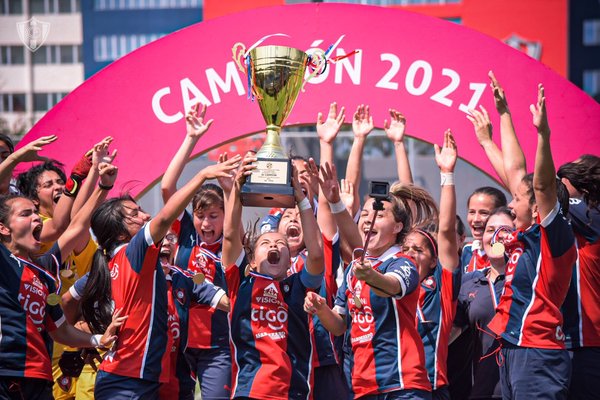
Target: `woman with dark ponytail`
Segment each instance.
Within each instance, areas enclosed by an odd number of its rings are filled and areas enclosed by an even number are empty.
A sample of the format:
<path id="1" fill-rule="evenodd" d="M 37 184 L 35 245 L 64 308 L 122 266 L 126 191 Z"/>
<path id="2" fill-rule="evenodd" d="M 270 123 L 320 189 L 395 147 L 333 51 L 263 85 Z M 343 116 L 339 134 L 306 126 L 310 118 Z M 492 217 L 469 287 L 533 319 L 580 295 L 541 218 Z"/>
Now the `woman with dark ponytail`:
<path id="1" fill-rule="evenodd" d="M 206 180 L 230 176 L 239 163 L 239 156 L 222 163 L 206 167 L 171 197 L 152 220 L 131 197 L 126 196 L 107 201 L 93 214 L 91 226 L 100 248 L 95 255 L 90 277 L 84 293 L 83 315 L 92 329 L 101 329 L 107 322 L 112 309 L 123 309 L 123 313 L 129 315 L 128 321 L 121 326 L 119 340 L 113 348 L 107 352 L 98 372 L 94 394 L 96 399 L 111 399 L 125 397 L 132 399 L 157 399 L 160 384 L 169 381 L 169 360 L 172 338 L 168 325 L 167 294 L 167 283 L 159 261 L 159 243 L 196 192 Z"/>

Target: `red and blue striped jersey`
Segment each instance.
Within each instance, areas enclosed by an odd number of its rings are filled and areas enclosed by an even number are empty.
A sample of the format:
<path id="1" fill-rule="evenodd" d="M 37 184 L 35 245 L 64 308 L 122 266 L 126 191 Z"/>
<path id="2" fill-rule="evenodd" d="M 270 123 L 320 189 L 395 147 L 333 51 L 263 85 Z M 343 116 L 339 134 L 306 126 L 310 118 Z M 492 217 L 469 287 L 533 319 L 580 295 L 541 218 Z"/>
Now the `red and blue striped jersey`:
<path id="1" fill-rule="evenodd" d="M 128 243 L 116 248 L 108 266 L 110 271 L 112 295 L 115 309 L 123 308 L 122 315 L 129 315 L 119 330 L 119 335 L 115 347 L 106 353 L 100 369 L 109 373 L 152 381 L 169 382 L 169 357 L 172 344 L 172 336 L 168 326 L 167 291 L 166 279 L 158 260 L 159 248 L 153 244 L 149 229 L 151 223 L 147 223 Z"/>
<path id="2" fill-rule="evenodd" d="M 227 268 L 226 275 L 231 304 L 230 317 L 230 334 L 232 349 L 232 397 L 247 397 L 261 399 L 310 399 L 313 374 L 311 358 L 313 350 L 309 330 L 309 317 L 303 310 L 304 299 L 307 289 L 320 286 L 323 275 L 310 275 L 305 269 L 280 281 L 275 281 L 271 277 L 253 272 L 245 275 L 246 261 L 243 251 L 236 263 Z"/>
<path id="3" fill-rule="evenodd" d="M 484 250 L 481 247 L 480 241 L 474 241 L 465 245 L 462 250 L 461 257 L 461 267 L 463 268 L 463 272 L 466 273 L 485 269 L 488 264 L 488 257 Z"/>
<path id="4" fill-rule="evenodd" d="M 220 260 L 222 240 L 209 244 L 201 242 L 194 228 L 192 215 L 185 211 L 180 221 L 179 242 L 175 263 L 183 269 L 187 269 L 195 273 L 203 273 L 206 280 L 226 291 L 225 277 Z M 228 348 L 229 344 L 228 333 L 229 329 L 227 313 L 217 309 L 211 308 L 207 305 L 200 304 L 193 302 L 189 310 L 189 322 L 190 326 L 187 344 L 189 348 L 205 349 Z"/>
<path id="5" fill-rule="evenodd" d="M 488 326 L 494 333 L 510 343 L 517 346 L 547 349 L 565 349 L 565 336 L 562 329 L 563 318 L 560 309 L 569 288 L 573 265 L 577 255 L 574 236 L 571 226 L 563 215 L 558 203 L 540 224 L 535 224 L 526 230 L 509 235 L 506 245 L 510 253 L 506 268 L 504 292 L 500 300 L 496 314 Z"/>
<path id="6" fill-rule="evenodd" d="M 415 318 L 419 293 L 418 287 L 419 275 L 413 261 L 402 253 L 398 246 L 393 246 L 376 260 L 373 266 L 379 273 L 396 277 L 402 289 L 399 295 L 392 297 L 381 297 L 375 294 L 367 284 L 359 280 L 351 273 L 352 268 L 348 267 L 345 272 L 345 277 L 336 297 L 334 310 L 345 317 L 348 325 L 347 340 L 351 348 L 348 362 L 351 372 L 351 389 L 356 398 L 367 395 L 406 389 L 413 389 L 430 391 L 431 387 L 427 375 L 423 345 L 415 323 Z M 360 303 L 355 301 L 355 297 L 360 298 Z"/>
<path id="7" fill-rule="evenodd" d="M 326 300 L 328 306 L 332 309 L 335 296 L 337 292 L 336 274 L 341 262 L 341 257 L 339 249 L 339 236 L 336 234 L 332 241 L 323 236 L 322 237 L 325 263 L 325 268 L 323 281 L 317 293 Z M 330 332 L 326 330 L 317 316 L 314 314 L 310 320 L 310 331 L 314 349 L 313 356 L 313 367 L 316 367 L 339 364 L 338 352 L 334 343 L 335 338 Z M 300 272 L 304 266 L 307 254 L 305 250 L 292 260 L 288 274 Z"/>
<path id="8" fill-rule="evenodd" d="M 447 361 L 449 339 L 456 310 L 457 301 L 461 283 L 462 273 L 460 265 L 452 272 L 445 269 L 438 263 L 433 272 L 421 282 L 420 288 L 419 301 L 417 305 L 417 327 L 423 342 L 428 375 L 433 391 L 448 384 Z"/>
<path id="9" fill-rule="evenodd" d="M 578 258 L 573 269 L 570 288 L 562 308 L 564 320 L 563 328 L 566 338 L 565 343 L 568 348 L 575 348 L 592 346 L 596 347 L 600 345 L 600 292 L 600 214 L 597 209 L 589 209 L 584 201 L 571 198 L 569 209 L 569 218 L 577 240 Z"/>
<path id="10" fill-rule="evenodd" d="M 57 244 L 33 263 L 14 256 L 4 245 L 0 243 L 0 253 L 2 268 L 0 275 L 0 376 L 35 378 L 52 381 L 51 357 L 52 351 L 52 341 L 49 334 L 66 321 L 59 305 L 52 306 L 46 303 L 48 294 L 56 292 L 55 281 L 51 278 L 58 270 L 61 260 L 61 253 Z M 37 268 L 47 271 L 50 275 L 40 272 Z"/>

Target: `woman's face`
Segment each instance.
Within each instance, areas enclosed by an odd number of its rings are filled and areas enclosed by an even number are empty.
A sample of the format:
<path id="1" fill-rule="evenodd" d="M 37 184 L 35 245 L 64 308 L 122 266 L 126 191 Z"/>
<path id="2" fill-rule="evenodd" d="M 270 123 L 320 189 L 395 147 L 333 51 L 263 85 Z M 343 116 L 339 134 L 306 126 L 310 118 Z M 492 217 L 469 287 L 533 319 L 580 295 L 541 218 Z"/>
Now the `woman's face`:
<path id="1" fill-rule="evenodd" d="M 177 234 L 173 230 L 169 229 L 162 242 L 159 254 L 161 261 L 164 260 L 172 264 L 175 254 L 177 246 Z"/>
<path id="2" fill-rule="evenodd" d="M 295 207 L 293 208 L 289 208 L 284 211 L 278 226 L 278 232 L 286 237 L 291 254 L 296 255 L 302 250 L 303 250 L 305 246 L 302 227 L 301 224 L 300 213 L 299 208 Z"/>
<path id="3" fill-rule="evenodd" d="M 210 244 L 219 240 L 222 236 L 224 219 L 224 210 L 217 205 L 212 205 L 203 209 L 197 209 L 194 213 L 193 223 L 197 233 L 200 237 L 201 241 Z"/>
<path id="4" fill-rule="evenodd" d="M 6 224 L 0 224 L 0 232 L 3 236 L 9 237 L 8 242 L 5 242 L 8 248 L 16 255 L 29 258 L 30 256 L 38 253 L 41 245 L 40 239 L 42 228 L 42 221 L 33 202 L 25 198 L 17 198 L 13 200 L 9 200 L 10 204 L 10 212 L 8 216 Z"/>
<path id="5" fill-rule="evenodd" d="M 473 239 L 478 240 L 482 240 L 484 230 L 487 219 L 494 208 L 495 205 L 493 197 L 489 195 L 481 193 L 478 193 L 471 196 L 468 206 L 467 223 L 469 225 Z"/>
<path id="6" fill-rule="evenodd" d="M 65 183 L 57 172 L 50 170 L 42 172 L 38 177 L 37 184 L 37 194 L 39 202 L 39 209 L 44 215 L 51 216 L 53 215 L 54 208 L 64 191 Z"/>
<path id="7" fill-rule="evenodd" d="M 396 221 L 392 212 L 392 204 L 387 201 L 383 201 L 384 211 L 379 211 L 376 219 L 372 227 L 371 224 L 375 212 L 373 208 L 374 199 L 369 199 L 365 204 L 361 213 L 358 225 L 362 238 L 363 243 L 370 228 L 372 228 L 370 239 L 368 246 L 368 253 L 373 256 L 379 256 L 396 243 L 396 237 L 403 227 L 402 223 Z"/>
<path id="8" fill-rule="evenodd" d="M 268 232 L 260 236 L 255 245 L 254 252 L 254 257 L 251 263 L 251 267 L 258 272 L 271 277 L 277 280 L 281 280 L 287 277 L 287 272 L 290 266 L 290 253 L 287 242 L 286 237 L 278 232 Z"/>
<path id="9" fill-rule="evenodd" d="M 492 251 L 492 238 L 497 229 L 504 227 L 508 229 L 509 231 L 513 231 L 515 227 L 514 223 L 511 217 L 503 213 L 490 216 L 486 224 L 482 242 L 484 250 L 490 259 L 504 259 L 504 254 L 495 255 Z"/>
<path id="10" fill-rule="evenodd" d="M 417 232 L 411 232 L 406 238 L 402 246 L 403 252 L 415 260 L 416 265 L 419 272 L 419 278 L 422 280 L 429 275 L 431 271 L 435 268 L 438 259 L 431 253 L 430 246 L 428 243 L 429 239 L 424 236 L 424 235 Z"/>
<path id="11" fill-rule="evenodd" d="M 130 200 L 125 200 L 122 204 L 124 219 L 125 226 L 130 238 L 137 234 L 142 227 L 150 220 L 150 215 L 144 212 L 140 206 L 134 202 Z"/>
<path id="12" fill-rule="evenodd" d="M 537 215 L 537 207 L 533 204 L 533 208 L 529 201 L 529 187 L 525 182 L 521 181 L 518 186 L 516 191 L 513 195 L 513 199 L 508 205 L 514 216 L 514 224 L 517 229 L 527 229 L 532 225 Z"/>

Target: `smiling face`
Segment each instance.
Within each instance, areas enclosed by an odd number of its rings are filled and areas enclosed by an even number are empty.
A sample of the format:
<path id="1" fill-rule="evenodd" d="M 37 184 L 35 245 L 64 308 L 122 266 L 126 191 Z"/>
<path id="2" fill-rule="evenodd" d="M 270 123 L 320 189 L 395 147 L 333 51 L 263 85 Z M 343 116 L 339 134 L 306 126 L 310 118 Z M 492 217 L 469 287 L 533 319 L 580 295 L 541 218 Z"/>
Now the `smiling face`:
<path id="1" fill-rule="evenodd" d="M 31 258 L 31 256 L 38 253 L 41 245 L 40 239 L 42 228 L 42 221 L 33 202 L 27 198 L 18 197 L 8 200 L 6 204 L 10 207 L 5 223 L 0 223 L 0 232 L 3 241 L 7 248 L 15 255 L 26 258 Z"/>
<path id="2" fill-rule="evenodd" d="M 143 211 L 141 207 L 133 201 L 129 200 L 123 201 L 121 206 L 124 217 L 124 221 L 125 227 L 131 239 L 144 226 L 144 224 L 150 220 L 150 215 Z"/>
<path id="3" fill-rule="evenodd" d="M 513 195 L 513 200 L 507 205 L 512 211 L 514 218 L 514 224 L 517 229 L 527 229 L 533 224 L 537 215 L 537 208 L 535 204 L 530 204 L 530 200 L 529 187 L 525 181 L 521 181 L 518 186 L 516 191 Z"/>
<path id="4" fill-rule="evenodd" d="M 482 239 L 486 221 L 495 206 L 494 198 L 488 194 L 480 193 L 476 193 L 471 196 L 468 206 L 467 223 L 469 225 L 473 239 L 478 240 Z"/>
<path id="5" fill-rule="evenodd" d="M 417 232 L 411 232 L 404 241 L 402 248 L 404 253 L 414 259 L 419 272 L 420 281 L 429 275 L 432 269 L 436 266 L 437 260 L 430 250 L 431 245 L 428 243 L 428 239 L 424 235 Z"/>
<path id="6" fill-rule="evenodd" d="M 261 235 L 256 242 L 254 249 L 254 253 L 253 259 L 250 264 L 253 269 L 260 273 L 271 277 L 278 281 L 287 277 L 287 272 L 290 266 L 290 253 L 286 238 L 283 234 L 276 232 L 269 232 Z"/>
<path id="7" fill-rule="evenodd" d="M 513 232 L 515 226 L 511 217 L 503 213 L 500 213 L 490 216 L 486 224 L 482 242 L 483 242 L 483 247 L 486 253 L 490 259 L 504 259 L 504 253 L 496 255 L 492 252 L 492 238 L 497 229 L 504 227 Z"/>
<path id="8" fill-rule="evenodd" d="M 209 244 L 216 242 L 221 238 L 223 230 L 224 212 L 222 208 L 215 204 L 206 207 L 197 209 L 194 213 L 193 223 L 197 233 L 200 237 L 200 240 Z"/>
<path id="9" fill-rule="evenodd" d="M 39 175 L 37 181 L 37 188 L 36 192 L 39 203 L 39 209 L 42 214 L 49 216 L 53 216 L 54 207 L 63 193 L 65 185 L 64 181 L 57 172 L 50 170 L 46 170 Z"/>
<path id="10" fill-rule="evenodd" d="M 289 208 L 284 211 L 278 226 L 278 233 L 285 236 L 292 256 L 296 256 L 305 246 L 303 232 L 300 217 L 300 212 L 298 208 Z"/>
<path id="11" fill-rule="evenodd" d="M 398 233 L 400 233 L 403 227 L 402 223 L 396 221 L 392 210 L 392 203 L 383 200 L 384 210 L 377 213 L 377 217 L 374 223 L 367 250 L 369 254 L 376 257 L 381 255 L 388 249 L 395 244 Z M 370 228 L 375 211 L 373 209 L 374 199 L 369 199 L 365 204 L 359 218 L 358 226 L 361 234 L 363 243 Z"/>

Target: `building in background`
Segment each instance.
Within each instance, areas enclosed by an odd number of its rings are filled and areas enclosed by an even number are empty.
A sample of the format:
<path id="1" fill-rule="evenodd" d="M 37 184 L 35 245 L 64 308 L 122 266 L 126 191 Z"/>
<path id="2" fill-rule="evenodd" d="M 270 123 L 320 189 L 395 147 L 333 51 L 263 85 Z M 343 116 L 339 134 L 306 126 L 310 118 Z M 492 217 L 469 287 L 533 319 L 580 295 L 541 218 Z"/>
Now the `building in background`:
<path id="1" fill-rule="evenodd" d="M 572 0 L 569 5 L 569 79 L 576 85 L 592 96 L 600 103 L 600 1 L 596 0 Z"/>
<path id="2" fill-rule="evenodd" d="M 0 0 L 0 113 L 2 129 L 5 133 L 24 133 L 52 107 L 72 90 L 84 81 L 82 57 L 82 28 L 80 6 L 80 0 Z M 17 24 L 31 19 L 35 18 L 49 28 L 46 39 L 41 46 L 32 51 L 25 46 L 20 36 Z"/>

